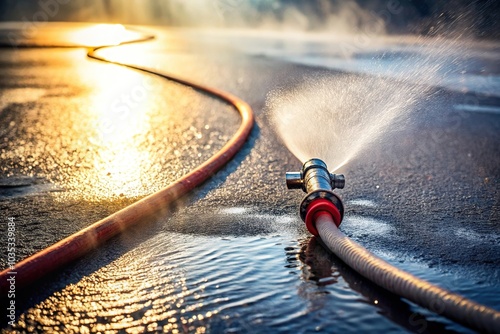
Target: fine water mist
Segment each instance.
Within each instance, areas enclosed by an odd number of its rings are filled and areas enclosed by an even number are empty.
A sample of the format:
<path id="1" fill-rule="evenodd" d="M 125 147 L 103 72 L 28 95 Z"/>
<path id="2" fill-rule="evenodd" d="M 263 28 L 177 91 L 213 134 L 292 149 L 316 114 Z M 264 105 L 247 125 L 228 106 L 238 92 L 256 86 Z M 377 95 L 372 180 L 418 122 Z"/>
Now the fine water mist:
<path id="1" fill-rule="evenodd" d="M 474 92 L 478 94 L 495 95 L 498 79 L 495 65 L 485 60 L 478 64 L 480 57 L 495 59 L 498 54 L 493 48 L 483 46 L 468 39 L 435 37 L 417 38 L 402 36 L 398 38 L 371 38 L 369 43 L 359 47 L 351 54 L 340 53 L 341 45 L 350 43 L 341 40 L 337 43 L 323 42 L 289 56 L 288 51 L 268 52 L 273 58 L 284 59 L 297 64 L 328 68 L 336 71 L 330 75 L 310 76 L 297 85 L 285 85 L 269 93 L 266 102 L 266 111 L 272 125 L 290 151 L 303 162 L 315 157 L 325 160 L 328 166 L 336 170 L 358 156 L 373 143 L 406 124 L 417 104 L 427 98 L 431 89 L 442 89 L 461 92 Z"/>
<path id="2" fill-rule="evenodd" d="M 130 0 L 125 2 L 120 0 L 88 0 L 83 2 L 71 1 L 60 5 L 48 1 L 50 5 L 41 4 L 28 0 L 4 0 L 5 4 L 0 3 L 0 21 L 7 20 L 28 20 L 41 10 L 47 12 L 47 19 L 54 21 L 114 22 L 124 24 L 137 24 L 196 27 L 201 28 L 250 28 L 300 31 L 317 30 L 327 30 L 339 32 L 349 32 L 365 29 L 370 32 L 384 33 L 385 27 L 381 14 L 364 7 L 353 1 L 338 1 L 322 0 L 315 2 L 287 1 L 206 0 L 193 0 L 189 1 L 177 0 L 162 1 L 150 0 Z"/>
<path id="3" fill-rule="evenodd" d="M 401 126 L 427 89 L 420 86 L 406 86 L 397 81 L 375 77 L 369 77 L 347 74 L 330 77 L 310 78 L 298 86 L 291 89 L 278 89 L 268 94 L 267 109 L 272 123 L 285 144 L 294 155 L 303 162 L 313 157 L 322 158 L 332 170 L 336 170 L 357 156 L 372 143 L 395 127 Z"/>

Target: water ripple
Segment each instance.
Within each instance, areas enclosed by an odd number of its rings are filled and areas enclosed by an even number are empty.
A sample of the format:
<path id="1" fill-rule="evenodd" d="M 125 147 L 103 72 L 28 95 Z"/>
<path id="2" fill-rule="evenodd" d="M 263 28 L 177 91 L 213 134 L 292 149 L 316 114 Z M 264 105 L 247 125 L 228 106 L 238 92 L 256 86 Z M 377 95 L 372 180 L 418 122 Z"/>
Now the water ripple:
<path id="1" fill-rule="evenodd" d="M 296 333 L 365 330 L 371 330 L 376 325 L 388 332 L 402 329 L 388 319 L 380 320 L 380 306 L 384 310 L 390 309 L 392 301 L 384 301 L 384 297 L 363 297 L 373 295 L 360 279 L 342 267 L 338 267 L 331 254 L 321 249 L 314 239 L 292 242 L 279 236 L 267 237 L 254 236 L 225 239 L 218 237 L 162 232 L 95 272 L 53 294 L 21 315 L 13 329 L 21 331 L 98 332 L 196 332 L 235 333 L 258 332 L 292 332 Z"/>

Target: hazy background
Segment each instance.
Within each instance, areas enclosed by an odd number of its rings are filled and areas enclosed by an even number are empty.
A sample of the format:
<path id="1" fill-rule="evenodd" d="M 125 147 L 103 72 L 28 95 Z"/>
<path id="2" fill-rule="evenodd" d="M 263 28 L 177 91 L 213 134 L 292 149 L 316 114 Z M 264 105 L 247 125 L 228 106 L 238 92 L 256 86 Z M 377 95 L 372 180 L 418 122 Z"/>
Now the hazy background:
<path id="1" fill-rule="evenodd" d="M 409 33 L 430 35 L 437 34 L 457 34 L 468 37 L 493 38 L 500 38 L 500 1 L 474 1 L 460 0 L 450 1 L 372 0 L 343 1 L 339 0 L 206 0 L 131 0 L 127 1 L 115 0 L 42 0 L 38 1 L 24 0 L 1 0 L 0 5 L 0 21 L 69 21 L 114 22 L 133 24 L 157 24 L 173 26 L 245 27 L 311 31 L 327 29 L 334 31 L 353 31 L 366 30 L 392 34 Z"/>

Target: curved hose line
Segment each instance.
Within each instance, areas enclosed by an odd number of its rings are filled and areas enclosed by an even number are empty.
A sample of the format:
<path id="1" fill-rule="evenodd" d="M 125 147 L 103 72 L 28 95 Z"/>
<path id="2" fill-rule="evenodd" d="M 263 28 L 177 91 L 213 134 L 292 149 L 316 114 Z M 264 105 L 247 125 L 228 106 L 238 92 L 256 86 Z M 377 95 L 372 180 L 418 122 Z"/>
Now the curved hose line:
<path id="1" fill-rule="evenodd" d="M 483 332 L 500 333 L 500 312 L 479 304 L 459 295 L 455 294 L 414 276 L 389 264 L 343 234 L 336 226 L 330 214 L 323 212 L 317 215 L 316 222 L 316 227 L 323 242 L 330 250 L 352 268 L 363 276 L 389 291 L 407 299 L 436 313 L 447 317 L 466 326 Z"/>
<path id="2" fill-rule="evenodd" d="M 101 46 L 90 49 L 87 55 L 91 58 L 109 63 L 120 65 L 151 74 L 189 86 L 221 99 L 234 106 L 241 116 L 241 123 L 237 131 L 224 147 L 203 163 L 187 174 L 156 193 L 150 195 L 70 236 L 19 262 L 12 268 L 8 268 L 0 273 L 0 289 L 3 293 L 9 288 L 7 279 L 15 274 L 16 290 L 27 285 L 65 265 L 81 257 L 96 247 L 129 227 L 139 223 L 159 212 L 168 208 L 171 203 L 208 179 L 232 159 L 235 154 L 242 148 L 252 129 L 254 122 L 253 111 L 247 103 L 239 98 L 224 91 L 143 67 L 121 63 L 96 55 L 97 50 L 113 46 Z M 124 42 L 118 45 L 140 42 L 151 40 L 153 36 L 146 35 L 141 38 Z"/>

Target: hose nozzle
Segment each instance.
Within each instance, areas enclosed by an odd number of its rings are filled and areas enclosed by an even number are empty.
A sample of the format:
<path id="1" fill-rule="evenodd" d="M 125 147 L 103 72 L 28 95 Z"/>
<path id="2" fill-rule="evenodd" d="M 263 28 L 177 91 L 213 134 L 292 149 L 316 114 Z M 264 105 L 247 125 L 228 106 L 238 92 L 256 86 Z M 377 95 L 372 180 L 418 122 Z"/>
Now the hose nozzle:
<path id="1" fill-rule="evenodd" d="M 286 183 L 288 189 L 301 189 L 307 193 L 300 206 L 300 217 L 304 220 L 309 231 L 314 235 L 318 235 L 315 225 L 315 215 L 321 211 L 326 211 L 331 214 L 336 225 L 339 226 L 342 220 L 344 208 L 341 199 L 332 191 L 337 188 L 342 189 L 345 185 L 345 177 L 341 174 L 334 174 L 329 172 L 326 164 L 320 159 L 314 158 L 305 162 L 300 172 L 286 172 Z"/>

